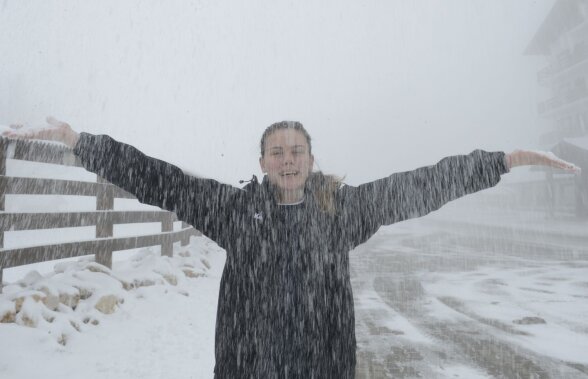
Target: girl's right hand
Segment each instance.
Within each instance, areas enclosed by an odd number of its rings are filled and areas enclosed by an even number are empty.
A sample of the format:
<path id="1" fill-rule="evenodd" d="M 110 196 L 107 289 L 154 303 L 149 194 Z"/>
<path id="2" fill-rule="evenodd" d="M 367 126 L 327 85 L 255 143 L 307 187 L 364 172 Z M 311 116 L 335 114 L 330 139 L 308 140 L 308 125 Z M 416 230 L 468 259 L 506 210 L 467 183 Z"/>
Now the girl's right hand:
<path id="1" fill-rule="evenodd" d="M 52 117 L 47 117 L 46 121 L 50 126 L 31 129 L 22 129 L 22 125 L 11 125 L 12 130 L 2 132 L 2 137 L 21 139 L 35 139 L 61 142 L 72 148 L 75 147 L 80 135 L 74 131 L 69 124 L 58 120 Z"/>

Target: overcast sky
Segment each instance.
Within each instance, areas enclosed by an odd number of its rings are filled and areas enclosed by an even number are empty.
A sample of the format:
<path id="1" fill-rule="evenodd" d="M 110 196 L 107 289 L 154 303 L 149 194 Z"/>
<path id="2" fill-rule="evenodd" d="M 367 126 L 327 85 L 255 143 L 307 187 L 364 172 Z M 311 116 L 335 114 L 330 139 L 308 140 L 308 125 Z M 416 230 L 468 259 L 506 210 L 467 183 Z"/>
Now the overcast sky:
<path id="1" fill-rule="evenodd" d="M 468 152 L 476 148 L 510 151 L 515 148 L 538 148 L 538 137 L 545 126 L 536 115 L 536 103 L 548 96 L 536 82 L 536 71 L 546 64 L 545 58 L 522 54 L 555 0 L 426 0 L 218 1 L 77 1 L 5 0 L 0 3 L 0 124 L 19 122 L 42 126 L 46 114 L 68 121 L 76 130 L 109 134 L 150 154 L 198 174 L 234 184 L 258 173 L 259 139 L 265 127 L 279 120 L 300 120 L 313 136 L 315 158 L 323 171 L 346 176 L 347 183 L 356 184 L 435 162 L 447 155 Z"/>

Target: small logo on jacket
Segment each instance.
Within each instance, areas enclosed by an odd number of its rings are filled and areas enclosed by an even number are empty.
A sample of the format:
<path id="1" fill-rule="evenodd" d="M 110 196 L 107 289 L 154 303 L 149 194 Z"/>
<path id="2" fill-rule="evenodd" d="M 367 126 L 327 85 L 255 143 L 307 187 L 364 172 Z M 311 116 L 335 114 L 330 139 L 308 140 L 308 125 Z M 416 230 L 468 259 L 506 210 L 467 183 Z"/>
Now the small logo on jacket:
<path id="1" fill-rule="evenodd" d="M 263 213 L 261 212 L 257 213 L 255 213 L 253 217 L 256 220 L 263 221 Z"/>

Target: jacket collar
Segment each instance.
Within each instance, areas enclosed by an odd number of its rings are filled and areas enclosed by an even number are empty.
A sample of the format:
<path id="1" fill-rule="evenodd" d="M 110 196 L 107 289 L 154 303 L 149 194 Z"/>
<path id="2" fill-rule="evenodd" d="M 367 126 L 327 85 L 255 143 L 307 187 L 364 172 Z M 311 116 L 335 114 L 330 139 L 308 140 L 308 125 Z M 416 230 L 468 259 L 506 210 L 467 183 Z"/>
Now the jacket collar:
<path id="1" fill-rule="evenodd" d="M 266 174 L 263 177 L 261 183 L 260 183 L 255 175 L 254 175 L 252 179 L 243 189 L 257 198 L 265 200 L 272 200 L 271 203 L 277 204 L 278 194 L 278 189 L 275 185 L 271 184 Z M 313 197 L 309 195 L 309 189 L 307 184 L 304 191 L 304 201 L 307 202 Z"/>

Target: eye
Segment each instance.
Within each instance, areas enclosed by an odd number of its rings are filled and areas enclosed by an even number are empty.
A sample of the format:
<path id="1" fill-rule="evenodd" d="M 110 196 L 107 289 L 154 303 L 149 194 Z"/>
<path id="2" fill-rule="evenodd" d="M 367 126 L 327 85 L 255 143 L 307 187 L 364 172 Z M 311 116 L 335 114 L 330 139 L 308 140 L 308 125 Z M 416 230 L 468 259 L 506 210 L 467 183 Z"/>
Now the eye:
<path id="1" fill-rule="evenodd" d="M 278 150 L 273 150 L 275 151 L 271 151 L 270 154 L 272 156 L 281 156 L 283 154 L 282 151 Z"/>

